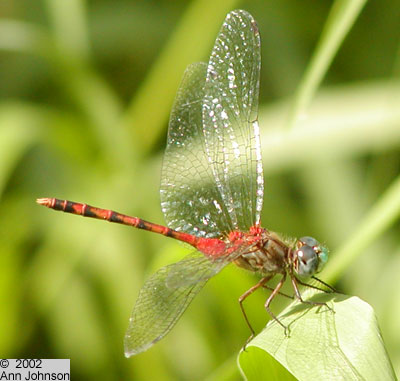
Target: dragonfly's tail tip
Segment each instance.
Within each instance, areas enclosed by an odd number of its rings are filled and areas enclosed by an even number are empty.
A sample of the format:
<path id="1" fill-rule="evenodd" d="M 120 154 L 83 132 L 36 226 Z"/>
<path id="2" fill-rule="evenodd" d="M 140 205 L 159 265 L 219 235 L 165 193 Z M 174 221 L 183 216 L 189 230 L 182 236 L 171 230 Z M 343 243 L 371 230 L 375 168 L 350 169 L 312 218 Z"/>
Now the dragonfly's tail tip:
<path id="1" fill-rule="evenodd" d="M 49 198 L 37 198 L 36 201 L 37 204 L 42 205 L 48 207 L 49 207 L 51 203 L 51 199 Z"/>

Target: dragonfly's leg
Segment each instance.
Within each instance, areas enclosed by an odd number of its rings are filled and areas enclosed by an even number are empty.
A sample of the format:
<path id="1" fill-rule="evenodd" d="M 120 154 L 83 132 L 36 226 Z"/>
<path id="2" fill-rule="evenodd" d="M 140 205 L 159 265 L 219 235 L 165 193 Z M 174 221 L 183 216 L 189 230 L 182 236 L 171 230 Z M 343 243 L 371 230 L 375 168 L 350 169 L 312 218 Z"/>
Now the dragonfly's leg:
<path id="1" fill-rule="evenodd" d="M 327 291 L 327 290 L 301 281 L 300 279 L 296 278 L 297 283 L 309 288 L 315 289 L 319 291 L 321 291 L 327 293 L 333 292 L 338 293 L 338 291 L 328 284 L 324 282 L 318 278 L 314 276 L 311 277 L 311 278 L 317 281 L 326 287 L 330 289 L 330 291 Z"/>
<path id="2" fill-rule="evenodd" d="M 303 282 L 300 279 L 296 278 L 296 283 L 297 283 L 306 287 L 310 288 L 327 293 L 328 291 L 317 286 Z"/>
<path id="3" fill-rule="evenodd" d="M 264 286 L 266 282 L 267 282 L 273 277 L 271 276 L 267 277 L 265 277 L 260 280 L 257 284 L 253 286 L 242 295 L 239 298 L 239 303 L 242 313 L 247 324 L 251 332 L 250 336 L 246 341 L 243 347 L 244 351 L 247 345 L 254 336 L 255 332 L 251 325 L 249 321 L 246 313 L 244 309 L 243 304 L 244 300 L 259 288 Z"/>
<path id="4" fill-rule="evenodd" d="M 333 292 L 336 293 L 341 293 L 338 291 L 333 287 L 316 277 L 314 276 L 311 277 L 311 278 L 317 281 L 323 285 L 328 288 Z"/>
<path id="5" fill-rule="evenodd" d="M 294 299 L 294 296 L 293 295 L 289 295 L 280 291 L 279 290 L 278 294 L 285 297 L 290 299 Z M 271 291 L 274 291 L 274 288 L 267 285 L 263 285 L 263 288 L 267 289 Z"/>
<path id="6" fill-rule="evenodd" d="M 267 311 L 274 320 L 284 328 L 286 336 L 288 336 L 288 327 L 285 326 L 275 315 L 270 309 L 270 305 L 275 296 L 280 293 L 280 290 L 284 283 L 286 279 L 286 273 L 285 273 L 282 278 L 273 290 L 269 297 L 268 298 L 265 304 L 265 307 Z"/>
<path id="7" fill-rule="evenodd" d="M 324 306 L 328 308 L 329 310 L 333 312 L 333 310 L 327 303 L 323 302 L 307 301 L 303 299 L 298 288 L 298 287 L 297 283 L 313 288 L 320 290 L 320 289 L 314 286 L 309 285 L 302 282 L 293 275 L 291 275 L 291 280 L 293 287 L 295 291 L 296 298 L 302 303 L 308 304 L 314 306 Z"/>

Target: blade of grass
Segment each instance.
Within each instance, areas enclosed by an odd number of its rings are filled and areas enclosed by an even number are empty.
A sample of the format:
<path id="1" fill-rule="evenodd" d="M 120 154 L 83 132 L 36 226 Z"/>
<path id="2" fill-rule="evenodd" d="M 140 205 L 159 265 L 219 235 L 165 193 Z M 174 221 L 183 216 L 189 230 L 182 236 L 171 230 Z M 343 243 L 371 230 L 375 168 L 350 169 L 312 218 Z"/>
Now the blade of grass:
<path id="1" fill-rule="evenodd" d="M 34 144 L 38 139 L 38 131 L 37 127 L 41 125 L 44 121 L 44 117 L 39 110 L 32 107 L 22 107 L 19 105 L 9 103 L 0 105 L 0 199 L 10 176 L 20 160 L 33 143 Z"/>
<path id="2" fill-rule="evenodd" d="M 122 111 L 122 103 L 112 89 L 88 64 L 90 57 L 90 45 L 88 31 L 86 9 L 84 1 L 80 0 L 63 0 L 57 1 L 47 0 L 46 5 L 49 13 L 52 29 L 52 36 L 55 47 L 49 50 L 49 60 L 54 66 L 56 70 L 56 77 L 75 102 L 80 106 L 91 122 L 92 127 L 99 140 L 99 144 L 104 152 L 104 157 L 114 168 L 120 168 L 130 164 L 130 152 L 135 152 L 132 141 L 125 136 L 126 131 L 118 127 Z"/>
<path id="3" fill-rule="evenodd" d="M 228 381 L 230 380 L 237 379 L 239 374 L 239 370 L 238 370 L 236 362 L 236 356 L 231 356 L 233 357 L 229 357 L 226 361 L 221 364 L 208 375 L 204 380 L 205 381 Z"/>
<path id="4" fill-rule="evenodd" d="M 399 84 L 395 81 L 371 82 L 367 83 L 336 87 L 320 92 L 310 108 L 307 121 L 300 123 L 298 127 L 287 132 L 280 127 L 289 104 L 283 103 L 260 110 L 260 127 L 263 131 L 262 140 L 263 163 L 265 173 L 277 172 L 289 168 L 297 168 L 324 158 L 324 160 L 340 158 L 356 157 L 366 153 L 376 154 L 383 151 L 397 148 L 400 144 L 400 114 L 398 104 Z M 277 125 L 276 129 L 270 128 Z"/>
<path id="5" fill-rule="evenodd" d="M 68 54 L 70 59 L 76 58 L 85 61 L 89 59 L 89 54 L 90 48 L 88 30 L 86 18 L 86 9 L 85 2 L 81 0 L 58 0 L 56 1 L 50 0 L 45 1 L 50 18 L 55 39 L 57 42 L 60 49 L 64 50 L 64 54 Z"/>
<path id="6" fill-rule="evenodd" d="M 38 55 L 44 59 L 54 71 L 53 75 L 65 92 L 81 109 L 88 119 L 100 146 L 105 153 L 103 157 L 107 159 L 116 168 L 122 168 L 131 162 L 131 153 L 136 151 L 132 146 L 133 141 L 125 136 L 126 131 L 118 127 L 122 113 L 122 105 L 120 100 L 104 80 L 83 60 L 69 51 L 69 46 L 62 47 L 63 40 L 57 40 L 57 35 L 54 39 L 48 31 L 32 24 L 10 20 L 0 20 L 0 49 L 4 50 Z"/>
<path id="7" fill-rule="evenodd" d="M 238 2 L 237 0 L 230 0 L 222 2 L 211 0 L 197 0 L 191 2 L 172 34 L 138 91 L 125 114 L 124 123 L 132 132 L 133 140 L 140 136 L 141 150 L 147 150 L 155 141 L 159 135 L 163 126 L 167 119 L 177 87 L 186 66 L 190 63 L 205 59 L 206 55 L 211 48 L 211 44 L 217 33 L 219 27 L 228 11 L 232 10 Z"/>
<path id="8" fill-rule="evenodd" d="M 348 266 L 358 258 L 367 247 L 390 227 L 400 216 L 400 175 L 381 197 L 371 209 L 349 240 L 342 245 L 336 252 L 332 254 L 332 258 L 328 267 L 321 276 L 327 283 L 333 283 L 345 270 Z"/>
<path id="9" fill-rule="evenodd" d="M 333 60 L 335 55 L 346 36 L 356 20 L 367 0 L 355 0 L 351 1 L 345 0 L 336 0 L 332 7 L 319 41 L 294 98 L 292 108 L 289 114 L 289 119 L 287 124 L 288 128 L 293 128 L 297 121 L 305 111 Z"/>
<path id="10" fill-rule="evenodd" d="M 32 53 L 42 55 L 42 50 L 44 46 L 49 45 L 49 38 L 47 35 L 45 30 L 37 25 L 9 19 L 0 19 L 0 50 L 28 53 Z"/>

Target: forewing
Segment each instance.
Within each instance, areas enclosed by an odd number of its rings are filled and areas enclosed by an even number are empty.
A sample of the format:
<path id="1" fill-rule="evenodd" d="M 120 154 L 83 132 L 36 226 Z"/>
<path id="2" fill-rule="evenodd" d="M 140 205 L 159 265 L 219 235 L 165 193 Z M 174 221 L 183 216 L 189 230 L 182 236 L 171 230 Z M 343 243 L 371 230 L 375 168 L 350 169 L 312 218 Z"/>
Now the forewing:
<path id="1" fill-rule="evenodd" d="M 178 262 L 160 269 L 147 280 L 141 289 L 130 319 L 129 326 L 125 338 L 125 353 L 127 357 L 143 352 L 164 337 L 173 327 L 193 299 L 211 277 L 220 271 L 231 261 L 232 256 L 212 260 L 196 251 Z"/>
<path id="2" fill-rule="evenodd" d="M 167 145 L 164 156 L 161 179 L 161 206 L 169 228 L 199 236 L 210 237 L 219 237 L 224 232 L 232 231 L 232 226 L 228 215 L 222 206 L 222 197 L 217 187 L 205 151 L 205 145 L 203 131 L 202 110 L 207 63 L 196 63 L 189 66 L 186 70 L 176 97 L 171 113 L 168 132 Z"/>
<path id="3" fill-rule="evenodd" d="M 204 89 L 203 114 L 203 122 L 206 150 L 218 191 L 222 200 L 222 204 L 230 217 L 230 224 L 234 229 L 245 231 L 251 226 L 259 223 L 263 197 L 263 174 L 260 144 L 259 129 L 257 119 L 260 69 L 260 39 L 258 29 L 255 21 L 249 13 L 238 9 L 228 14 L 217 38 L 210 57 Z"/>

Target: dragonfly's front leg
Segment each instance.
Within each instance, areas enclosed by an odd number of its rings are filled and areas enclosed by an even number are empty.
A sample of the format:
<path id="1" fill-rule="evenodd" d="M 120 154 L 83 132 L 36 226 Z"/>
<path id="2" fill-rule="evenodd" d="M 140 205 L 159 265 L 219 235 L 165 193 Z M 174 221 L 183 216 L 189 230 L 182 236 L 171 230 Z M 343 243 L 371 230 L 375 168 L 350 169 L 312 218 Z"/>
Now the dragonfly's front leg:
<path id="1" fill-rule="evenodd" d="M 302 303 L 307 304 L 314 306 L 323 306 L 327 307 L 330 311 L 334 312 L 334 310 L 325 302 L 318 302 L 306 300 L 303 299 L 298 288 L 297 282 L 298 283 L 315 289 L 320 290 L 319 288 L 305 283 L 299 280 L 293 275 L 291 273 L 291 280 L 295 293 L 296 298 Z"/>
<path id="2" fill-rule="evenodd" d="M 337 293 L 341 293 L 333 287 L 327 283 L 323 281 L 315 276 L 310 277 L 320 283 L 326 287 L 331 291 L 329 292 Z M 324 291 L 326 292 L 325 289 Z"/>

